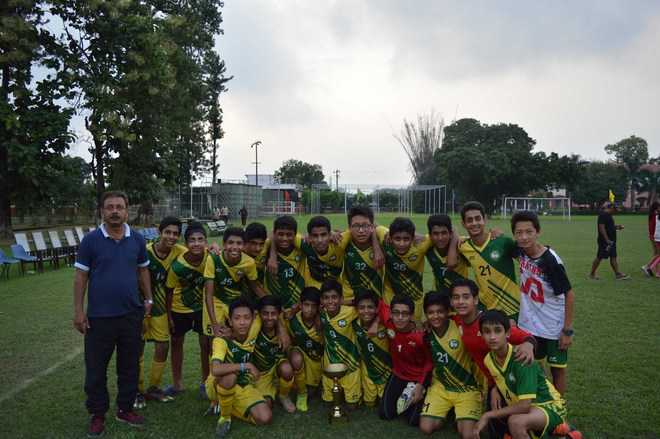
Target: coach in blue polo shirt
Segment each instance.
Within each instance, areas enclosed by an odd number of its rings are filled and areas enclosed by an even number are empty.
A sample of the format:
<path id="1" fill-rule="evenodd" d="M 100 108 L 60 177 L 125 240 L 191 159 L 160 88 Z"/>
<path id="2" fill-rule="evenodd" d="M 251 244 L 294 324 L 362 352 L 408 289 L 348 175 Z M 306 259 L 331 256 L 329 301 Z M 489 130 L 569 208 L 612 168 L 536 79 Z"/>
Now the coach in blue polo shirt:
<path id="1" fill-rule="evenodd" d="M 144 418 L 133 411 L 133 404 L 137 393 L 142 324 L 143 317 L 150 314 L 152 299 L 145 240 L 141 234 L 133 232 L 126 222 L 128 218 L 128 198 L 123 192 L 111 191 L 103 194 L 101 201 L 103 223 L 99 228 L 85 236 L 81 243 L 75 264 L 74 299 L 74 327 L 85 336 L 85 378 L 86 406 L 91 416 L 88 437 L 102 436 L 105 426 L 105 414 L 109 408 L 109 396 L 107 388 L 107 366 L 116 348 L 117 380 L 118 391 L 116 420 L 138 427 L 144 425 Z M 87 311 L 84 310 L 84 297 L 86 288 L 88 292 Z M 138 286 L 143 291 L 144 301 L 140 296 Z"/>

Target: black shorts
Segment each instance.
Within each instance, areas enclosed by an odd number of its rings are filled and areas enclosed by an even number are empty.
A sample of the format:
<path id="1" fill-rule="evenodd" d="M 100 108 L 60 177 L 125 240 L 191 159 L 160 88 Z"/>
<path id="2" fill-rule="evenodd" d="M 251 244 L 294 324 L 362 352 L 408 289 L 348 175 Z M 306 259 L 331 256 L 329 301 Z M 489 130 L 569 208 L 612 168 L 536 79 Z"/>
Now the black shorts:
<path id="1" fill-rule="evenodd" d="M 609 245 L 604 242 L 598 242 L 598 246 L 597 257 L 599 259 L 604 259 L 613 258 L 617 257 L 616 242 L 614 241 Z"/>
<path id="2" fill-rule="evenodd" d="M 181 337 L 191 330 L 199 334 L 203 334 L 202 321 L 202 311 L 196 311 L 198 312 L 185 313 L 172 312 L 172 318 L 174 326 L 172 337 Z"/>

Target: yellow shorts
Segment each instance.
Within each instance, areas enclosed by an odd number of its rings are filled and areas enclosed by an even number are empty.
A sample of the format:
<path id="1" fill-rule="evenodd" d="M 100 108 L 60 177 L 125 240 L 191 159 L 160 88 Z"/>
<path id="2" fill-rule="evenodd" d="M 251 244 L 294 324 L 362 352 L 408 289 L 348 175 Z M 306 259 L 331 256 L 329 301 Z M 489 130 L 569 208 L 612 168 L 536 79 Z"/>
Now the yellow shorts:
<path id="1" fill-rule="evenodd" d="M 339 385 L 343 388 L 345 401 L 348 403 L 359 403 L 361 396 L 361 376 L 360 369 L 356 369 L 356 370 L 347 374 L 339 380 Z M 327 402 L 332 401 L 332 392 L 333 380 L 323 375 L 321 380 L 322 386 L 322 399 Z"/>
<path id="2" fill-rule="evenodd" d="M 321 360 L 314 360 L 307 355 L 303 350 L 299 348 L 294 348 L 301 353 L 303 358 L 305 371 L 306 384 L 307 386 L 318 387 L 321 380 L 322 372 Z"/>
<path id="3" fill-rule="evenodd" d="M 228 306 L 214 298 L 214 308 L 216 320 L 219 324 L 226 325 L 227 323 L 226 321 L 229 315 L 228 310 Z M 202 315 L 203 315 L 202 321 L 202 325 L 203 333 L 208 336 L 213 336 L 213 331 L 207 309 L 206 302 L 204 302 Z"/>
<path id="4" fill-rule="evenodd" d="M 454 408 L 457 421 L 462 420 L 471 420 L 478 421 L 482 413 L 482 397 L 480 391 L 455 392 L 446 390 L 441 383 L 434 381 L 430 388 L 428 389 L 421 415 L 436 418 L 445 419 L 449 411 Z"/>
<path id="5" fill-rule="evenodd" d="M 249 422 L 250 418 L 250 411 L 256 404 L 265 403 L 264 398 L 254 385 L 250 384 L 243 387 L 238 385 L 234 385 L 235 394 L 231 416 Z M 206 381 L 206 393 L 210 401 L 220 402 L 216 389 L 215 391 L 215 378 L 210 374 Z"/>
<path id="6" fill-rule="evenodd" d="M 262 396 L 264 398 L 268 397 L 272 400 L 274 400 L 277 393 L 277 387 L 279 380 L 277 372 L 277 368 L 280 363 L 272 367 L 269 371 L 263 372 L 260 371 L 259 379 L 255 382 L 255 387 Z"/>
<path id="7" fill-rule="evenodd" d="M 163 314 L 163 315 L 144 318 L 143 323 L 143 340 L 148 341 L 165 342 L 169 342 L 170 338 L 169 326 L 169 322 L 167 314 Z"/>
<path id="8" fill-rule="evenodd" d="M 364 402 L 369 404 L 375 402 L 377 398 L 382 398 L 384 390 L 388 377 L 384 377 L 385 381 L 381 384 L 377 384 L 372 381 L 369 377 L 366 366 L 362 361 L 360 371 L 361 374 L 362 398 Z"/>

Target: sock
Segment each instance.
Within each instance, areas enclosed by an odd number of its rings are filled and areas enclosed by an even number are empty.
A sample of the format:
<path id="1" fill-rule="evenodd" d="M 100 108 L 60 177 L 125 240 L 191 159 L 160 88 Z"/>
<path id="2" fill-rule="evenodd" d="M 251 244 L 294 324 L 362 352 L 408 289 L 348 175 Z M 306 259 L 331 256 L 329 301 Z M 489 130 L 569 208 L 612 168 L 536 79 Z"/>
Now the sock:
<path id="1" fill-rule="evenodd" d="M 235 386 L 229 389 L 225 389 L 225 388 L 216 384 L 216 392 L 219 398 L 221 412 L 221 416 L 225 418 L 231 418 L 231 415 L 233 408 L 235 393 Z"/>
<path id="2" fill-rule="evenodd" d="M 139 362 L 139 372 L 138 385 L 138 389 L 139 393 L 144 393 L 144 355 L 143 353 L 140 357 Z"/>
<path id="3" fill-rule="evenodd" d="M 660 262 L 660 256 L 656 256 L 647 266 L 647 268 L 651 270 L 652 272 L 655 270 L 656 264 L 657 266 Z"/>
<path id="4" fill-rule="evenodd" d="M 294 379 L 286 380 L 282 378 L 279 378 L 279 396 L 284 398 L 288 397 L 292 387 L 294 383 Z"/>
<path id="5" fill-rule="evenodd" d="M 294 371 L 294 381 L 298 396 L 299 395 L 306 395 L 307 391 L 306 378 L 305 368 L 304 366 L 298 371 Z"/>
<path id="6" fill-rule="evenodd" d="M 166 362 L 158 362 L 155 360 L 153 360 L 150 371 L 149 386 L 152 387 L 160 388 L 162 380 L 164 369 L 166 365 Z"/>

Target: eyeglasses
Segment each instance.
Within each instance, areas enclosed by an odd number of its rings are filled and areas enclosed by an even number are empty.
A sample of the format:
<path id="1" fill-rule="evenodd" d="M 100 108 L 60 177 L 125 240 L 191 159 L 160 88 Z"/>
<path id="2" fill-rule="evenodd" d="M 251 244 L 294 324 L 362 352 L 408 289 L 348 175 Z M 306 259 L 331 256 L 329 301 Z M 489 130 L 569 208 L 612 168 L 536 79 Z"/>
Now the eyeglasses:
<path id="1" fill-rule="evenodd" d="M 350 228 L 354 230 L 369 230 L 372 226 L 372 224 L 368 223 L 363 223 L 359 224 L 357 223 L 351 225 Z"/>

